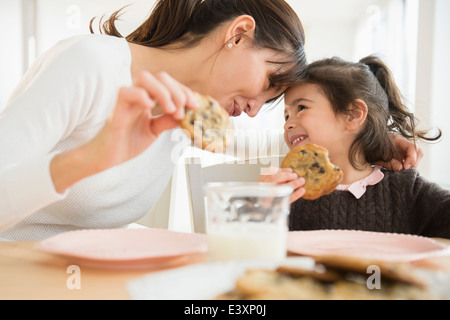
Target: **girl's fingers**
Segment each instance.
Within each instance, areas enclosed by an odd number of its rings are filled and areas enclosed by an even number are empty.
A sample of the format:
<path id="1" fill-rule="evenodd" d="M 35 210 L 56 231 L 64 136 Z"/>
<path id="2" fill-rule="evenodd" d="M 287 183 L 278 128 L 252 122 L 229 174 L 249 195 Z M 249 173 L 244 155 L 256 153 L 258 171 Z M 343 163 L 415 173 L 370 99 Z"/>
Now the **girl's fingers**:
<path id="1" fill-rule="evenodd" d="M 270 167 L 266 169 L 265 169 L 262 174 L 264 176 L 268 176 L 275 175 L 279 170 L 280 172 L 280 169 L 275 167 Z"/>
<path id="2" fill-rule="evenodd" d="M 300 188 L 296 190 L 291 194 L 290 199 L 291 203 L 295 202 L 296 201 L 302 197 L 303 197 L 306 191 L 304 188 Z"/>
<path id="3" fill-rule="evenodd" d="M 289 187 L 290 185 L 294 190 L 290 197 L 291 203 L 292 203 L 296 201 L 304 195 L 306 191 L 305 190 L 303 187 L 304 186 L 306 182 L 304 178 L 298 178 L 288 183 Z"/>
<path id="4" fill-rule="evenodd" d="M 277 182 L 275 183 L 288 183 L 292 185 L 292 187 L 295 187 L 298 182 L 297 183 L 295 182 L 302 178 L 299 178 L 296 173 L 290 172 L 280 172 L 274 177 L 276 177 L 275 181 Z"/>
<path id="5" fill-rule="evenodd" d="M 258 181 L 259 182 L 265 182 L 278 184 L 287 183 L 294 180 L 298 178 L 298 176 L 294 173 L 293 173 L 291 169 L 290 169 L 268 168 L 267 170 L 263 172 L 263 173 Z"/>
<path id="6" fill-rule="evenodd" d="M 294 190 L 298 190 L 297 189 L 304 186 L 306 182 L 304 178 L 300 177 L 301 178 L 298 178 L 290 182 L 289 181 L 289 185 L 293 187 Z"/>

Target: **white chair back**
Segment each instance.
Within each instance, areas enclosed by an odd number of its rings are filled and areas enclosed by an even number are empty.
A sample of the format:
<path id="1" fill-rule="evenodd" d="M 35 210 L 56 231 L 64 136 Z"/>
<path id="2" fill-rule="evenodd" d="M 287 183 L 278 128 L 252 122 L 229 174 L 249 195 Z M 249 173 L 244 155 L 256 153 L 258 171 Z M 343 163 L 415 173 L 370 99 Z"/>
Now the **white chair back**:
<path id="1" fill-rule="evenodd" d="M 280 167 L 284 156 L 277 155 L 268 157 L 243 160 L 238 160 L 205 166 L 201 165 L 200 158 L 186 158 L 186 176 L 191 217 L 193 226 L 192 230 L 196 233 L 206 233 L 207 223 L 207 214 L 206 212 L 204 186 L 208 183 L 215 182 L 256 182 L 264 171 L 270 167 Z"/>

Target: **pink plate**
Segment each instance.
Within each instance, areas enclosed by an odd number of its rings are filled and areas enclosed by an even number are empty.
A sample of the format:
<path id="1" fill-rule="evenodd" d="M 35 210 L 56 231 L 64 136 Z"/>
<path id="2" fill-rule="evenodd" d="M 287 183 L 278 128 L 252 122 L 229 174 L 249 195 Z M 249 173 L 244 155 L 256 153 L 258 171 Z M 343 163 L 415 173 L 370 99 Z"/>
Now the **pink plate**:
<path id="1" fill-rule="evenodd" d="M 108 229 L 104 230 L 81 230 L 62 233 L 37 243 L 35 249 L 64 256 L 82 265 L 106 268 L 143 268 L 169 266 L 175 264 L 186 263 L 207 252 L 207 243 L 204 235 L 177 232 L 161 229 Z"/>
<path id="2" fill-rule="evenodd" d="M 289 232 L 287 250 L 291 253 L 310 256 L 338 255 L 365 258 L 388 261 L 412 261 L 450 254 L 449 247 L 432 239 L 418 236 L 401 234 L 369 232 L 364 231 L 342 230 L 321 230 L 317 231 L 299 231 Z"/>

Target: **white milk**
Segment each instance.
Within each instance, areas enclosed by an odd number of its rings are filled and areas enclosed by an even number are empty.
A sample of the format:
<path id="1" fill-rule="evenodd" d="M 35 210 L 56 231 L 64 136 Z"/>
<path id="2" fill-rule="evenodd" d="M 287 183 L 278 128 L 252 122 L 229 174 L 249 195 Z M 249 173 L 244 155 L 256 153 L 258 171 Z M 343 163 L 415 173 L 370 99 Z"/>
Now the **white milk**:
<path id="1" fill-rule="evenodd" d="M 260 222 L 230 222 L 214 227 L 214 229 L 208 232 L 208 239 L 209 257 L 210 261 L 244 260 L 251 259 L 284 259 L 286 255 L 287 227 L 285 228 L 279 225 Z"/>

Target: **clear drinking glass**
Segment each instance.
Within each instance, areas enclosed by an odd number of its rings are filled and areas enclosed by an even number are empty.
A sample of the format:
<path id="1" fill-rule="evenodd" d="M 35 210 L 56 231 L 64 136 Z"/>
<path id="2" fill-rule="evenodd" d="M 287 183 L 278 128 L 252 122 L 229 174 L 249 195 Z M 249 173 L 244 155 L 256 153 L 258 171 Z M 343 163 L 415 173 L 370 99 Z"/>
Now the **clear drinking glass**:
<path id="1" fill-rule="evenodd" d="M 261 183 L 212 183 L 205 186 L 206 195 L 207 221 L 207 235 L 210 261 L 246 260 L 253 259 L 284 259 L 286 255 L 286 247 L 288 227 L 287 219 L 290 211 L 290 197 L 293 191 L 290 186 Z"/>

